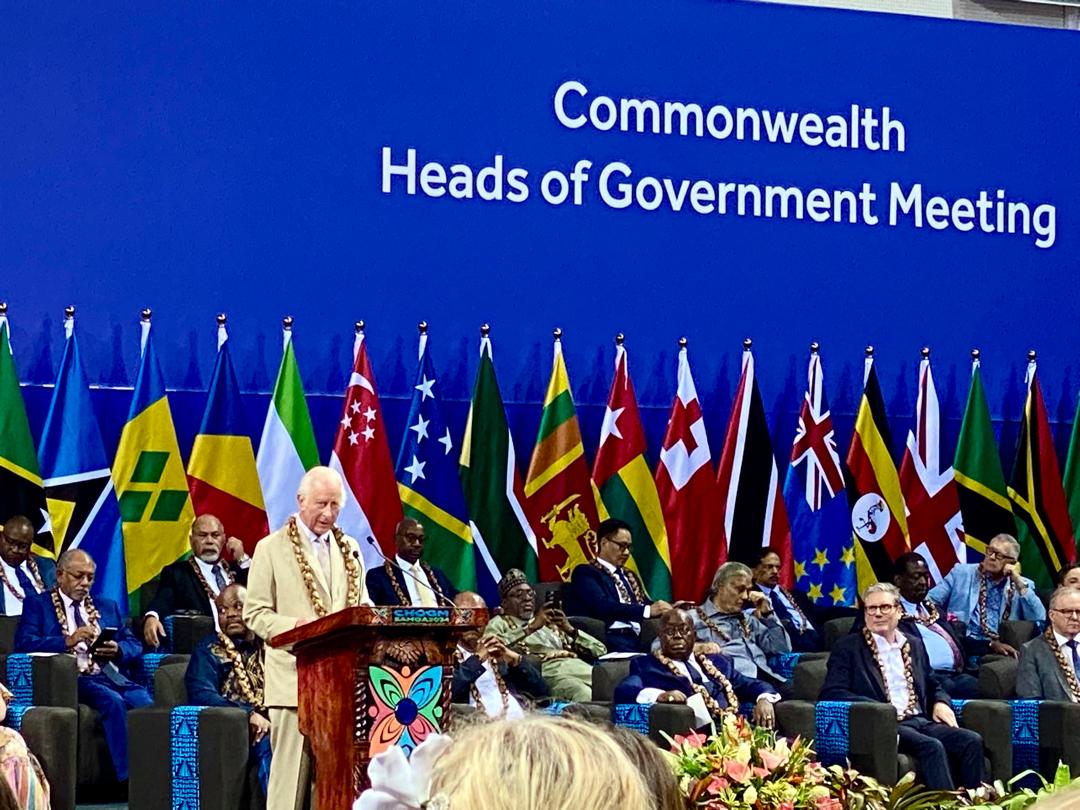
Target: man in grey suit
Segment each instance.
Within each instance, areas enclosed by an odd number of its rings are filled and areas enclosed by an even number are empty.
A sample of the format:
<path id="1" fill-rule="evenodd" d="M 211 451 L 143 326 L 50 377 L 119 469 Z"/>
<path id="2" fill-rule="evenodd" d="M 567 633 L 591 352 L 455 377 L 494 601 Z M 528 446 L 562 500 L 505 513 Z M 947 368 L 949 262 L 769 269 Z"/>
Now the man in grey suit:
<path id="1" fill-rule="evenodd" d="M 1060 587 L 1051 596 L 1049 614 L 1050 624 L 1045 633 L 1023 645 L 1020 654 L 1016 685 L 1017 696 L 1021 698 L 1057 701 L 1080 702 L 1080 681 L 1077 674 L 1080 666 L 1080 589 Z"/>

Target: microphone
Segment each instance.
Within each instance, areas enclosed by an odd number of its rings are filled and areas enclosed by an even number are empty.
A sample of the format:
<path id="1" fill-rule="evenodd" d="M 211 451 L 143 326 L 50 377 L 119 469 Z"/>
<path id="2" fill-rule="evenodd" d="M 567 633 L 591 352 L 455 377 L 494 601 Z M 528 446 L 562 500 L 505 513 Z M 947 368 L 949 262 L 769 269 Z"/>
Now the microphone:
<path id="1" fill-rule="evenodd" d="M 424 587 L 429 588 L 437 600 L 441 600 L 448 607 L 456 609 L 456 605 L 448 598 L 430 586 L 410 571 L 406 570 L 395 561 L 387 557 L 382 551 L 374 537 L 369 535 L 366 540 L 380 557 L 387 563 L 404 575 L 410 578 L 420 587 Z M 359 555 L 355 549 L 353 553 Z"/>

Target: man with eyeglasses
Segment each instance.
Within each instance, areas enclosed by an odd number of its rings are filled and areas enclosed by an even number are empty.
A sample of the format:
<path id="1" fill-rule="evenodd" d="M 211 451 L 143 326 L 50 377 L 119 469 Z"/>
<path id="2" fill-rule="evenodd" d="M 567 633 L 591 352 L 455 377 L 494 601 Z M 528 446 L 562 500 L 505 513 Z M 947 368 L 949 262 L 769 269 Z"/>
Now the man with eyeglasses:
<path id="1" fill-rule="evenodd" d="M 640 645 L 640 620 L 661 616 L 672 609 L 672 605 L 664 600 L 651 600 L 636 573 L 625 567 L 630 557 L 632 541 L 630 526 L 622 520 L 612 518 L 601 522 L 597 529 L 597 558 L 587 564 L 578 566 L 573 570 L 566 598 L 568 614 L 594 617 L 604 622 L 607 627 L 606 646 L 610 652 L 638 652 Z"/>
<path id="2" fill-rule="evenodd" d="M 1016 684 L 1017 696 L 1023 699 L 1080 702 L 1080 681 L 1077 676 L 1080 665 L 1080 654 L 1077 649 L 1080 644 L 1080 589 L 1060 586 L 1053 594 L 1050 601 L 1049 619 L 1050 625 L 1043 634 L 1024 644 L 1020 652 Z"/>
<path id="3" fill-rule="evenodd" d="M 898 629 L 901 615 L 900 592 L 894 584 L 878 583 L 868 587 L 863 595 L 864 627 L 839 639 L 831 649 L 825 681 L 818 698 L 825 701 L 873 701 L 893 704 L 898 718 L 898 750 L 915 758 L 918 780 L 932 790 L 976 787 L 983 781 L 984 757 L 982 738 L 976 733 L 959 727 L 948 696 L 931 668 L 925 646 L 919 638 L 906 635 Z"/>
<path id="4" fill-rule="evenodd" d="M 979 563 L 955 565 L 946 577 L 929 592 L 929 598 L 942 610 L 956 618 L 966 630 L 965 651 L 968 655 L 981 656 L 990 653 L 1018 657 L 1018 650 L 999 639 L 999 622 L 1007 619 L 1040 622 L 1046 620 L 1046 612 L 1031 580 L 1020 575 L 1018 565 L 1019 545 L 1015 538 L 1007 534 L 999 534 L 988 543 L 985 558 Z"/>

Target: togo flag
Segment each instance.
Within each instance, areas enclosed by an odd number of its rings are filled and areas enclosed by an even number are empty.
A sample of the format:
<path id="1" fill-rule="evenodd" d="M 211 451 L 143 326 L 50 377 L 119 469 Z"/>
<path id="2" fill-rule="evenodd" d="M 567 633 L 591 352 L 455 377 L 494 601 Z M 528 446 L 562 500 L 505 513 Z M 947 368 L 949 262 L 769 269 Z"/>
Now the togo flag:
<path id="1" fill-rule="evenodd" d="M 97 565 L 92 594 L 114 600 L 123 610 L 128 602 L 123 540 L 119 507 L 98 423 L 90 397 L 87 378 L 80 357 L 74 330 L 74 316 L 70 311 L 64 323 L 67 335 L 63 357 L 40 443 L 39 455 L 57 555 L 70 548 L 80 548 L 94 559 Z"/>
<path id="2" fill-rule="evenodd" d="M 162 373 L 153 346 L 149 311 L 144 309 L 141 327 L 141 357 L 128 418 L 121 435 L 113 470 L 113 480 L 118 497 L 123 529 L 128 589 L 132 612 L 139 613 L 138 589 L 157 576 L 163 567 L 181 558 L 189 549 L 188 537 L 194 516 Z"/>

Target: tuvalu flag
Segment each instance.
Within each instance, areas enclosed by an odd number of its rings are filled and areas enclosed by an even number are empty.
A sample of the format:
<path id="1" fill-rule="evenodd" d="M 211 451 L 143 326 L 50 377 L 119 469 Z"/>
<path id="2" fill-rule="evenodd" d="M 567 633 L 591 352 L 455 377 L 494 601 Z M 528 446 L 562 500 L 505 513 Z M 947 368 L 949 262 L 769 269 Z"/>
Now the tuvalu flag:
<path id="1" fill-rule="evenodd" d="M 347 497 L 338 518 L 339 525 L 349 534 L 358 539 L 367 571 L 384 563 L 367 538 L 374 538 L 384 554 L 391 556 L 395 553 L 394 530 L 403 515 L 387 433 L 372 369 L 367 352 L 363 320 L 356 323 L 354 342 L 354 363 L 345 393 L 341 418 L 336 434 L 329 466 L 340 473 L 352 497 Z"/>
<path id="2" fill-rule="evenodd" d="M 561 328 L 554 330 L 553 366 L 546 394 L 537 438 L 526 477 L 525 489 L 530 517 L 538 540 L 540 580 L 545 581 L 568 581 L 574 568 L 589 561 L 594 555 L 598 518 L 595 500 L 561 345 Z"/>
<path id="3" fill-rule="evenodd" d="M 742 371 L 718 465 L 717 484 L 723 538 L 718 563 L 732 560 L 752 564 L 755 556 L 765 547 L 777 554 L 781 562 L 780 585 L 790 589 L 794 583 L 790 529 L 760 391 L 757 383 L 750 338 L 743 343 Z"/>
<path id="4" fill-rule="evenodd" d="M 65 319 L 65 348 L 41 438 L 39 454 L 57 554 L 76 547 L 90 554 L 97 564 L 92 594 L 114 600 L 123 611 L 127 605 L 127 586 L 121 521 L 118 503 L 96 415 L 90 397 L 88 382 L 80 357 L 74 329 L 74 307 L 68 307 Z"/>
<path id="5" fill-rule="evenodd" d="M 218 352 L 209 388 L 206 406 L 201 424 L 193 445 L 187 473 L 195 515 L 212 514 L 222 522 L 227 536 L 234 536 L 242 540 L 248 553 L 253 553 L 255 544 L 268 533 L 268 523 L 258 476 L 254 452 L 235 373 L 230 356 L 224 315 L 218 315 Z"/>
<path id="6" fill-rule="evenodd" d="M 181 558 L 189 549 L 189 534 L 194 515 L 163 378 L 151 336 L 150 309 L 142 312 L 141 329 L 141 357 L 127 421 L 122 431 L 112 473 L 122 518 L 129 599 L 132 613 L 140 613 L 138 589 L 158 575 L 163 567 Z"/>
<path id="7" fill-rule="evenodd" d="M 56 558 L 51 524 L 37 457 L 12 354 L 6 304 L 0 304 L 0 526 L 8 519 L 17 515 L 25 516 L 33 523 L 36 533 L 32 550 L 36 554 L 51 558 Z"/>
<path id="8" fill-rule="evenodd" d="M 1032 579 L 1037 589 L 1053 588 L 1056 572 L 1076 559 L 1076 549 L 1072 526 L 1044 401 L 1036 373 L 1036 358 L 1033 350 L 1029 355 L 1026 382 L 1028 389 L 1016 454 L 1008 489 L 1019 529 L 1020 561 L 1024 575 Z"/>
<path id="9" fill-rule="evenodd" d="M 609 515 L 630 524 L 633 541 L 632 560 L 651 599 L 670 600 L 672 595 L 671 580 L 671 565 L 666 528 L 656 486 L 645 457 L 646 443 L 633 385 L 628 369 L 627 355 L 621 333 L 616 339 L 615 373 L 610 390 L 592 475 L 598 494 L 598 506 Z"/>
<path id="10" fill-rule="evenodd" d="M 513 568 L 521 569 L 530 581 L 536 581 L 538 569 L 536 536 L 526 516 L 524 490 L 516 455 L 494 369 L 489 328 L 486 324 L 481 329 L 480 358 L 459 461 L 459 472 L 475 538 L 486 539 L 488 548 L 500 575 Z"/>
<path id="11" fill-rule="evenodd" d="M 854 539 L 858 590 L 860 594 L 872 583 L 891 581 L 893 560 L 910 549 L 904 503 L 896 467 L 890 452 L 891 442 L 882 395 L 873 363 L 873 348 L 867 346 L 864 370 L 864 389 L 847 458 L 847 489 Z"/>

